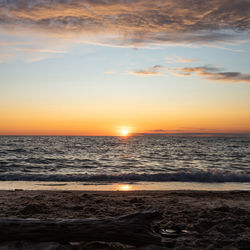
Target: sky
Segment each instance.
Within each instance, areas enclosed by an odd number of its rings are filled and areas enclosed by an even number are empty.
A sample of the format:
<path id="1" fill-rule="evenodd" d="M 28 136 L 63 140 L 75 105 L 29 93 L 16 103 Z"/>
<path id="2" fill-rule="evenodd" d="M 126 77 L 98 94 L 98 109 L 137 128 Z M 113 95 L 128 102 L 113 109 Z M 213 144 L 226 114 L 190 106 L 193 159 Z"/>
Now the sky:
<path id="1" fill-rule="evenodd" d="M 89 0 L 0 0 L 0 135 L 121 135 L 125 129 L 130 133 L 250 133 L 250 0 Z"/>

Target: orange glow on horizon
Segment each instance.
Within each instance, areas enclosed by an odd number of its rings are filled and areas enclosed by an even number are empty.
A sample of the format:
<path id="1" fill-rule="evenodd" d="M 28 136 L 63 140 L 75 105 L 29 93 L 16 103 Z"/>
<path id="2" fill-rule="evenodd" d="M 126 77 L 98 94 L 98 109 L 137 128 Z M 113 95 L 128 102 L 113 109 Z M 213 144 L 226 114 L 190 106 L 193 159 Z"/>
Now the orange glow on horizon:
<path id="1" fill-rule="evenodd" d="M 84 111 L 78 110 L 59 110 L 48 107 L 44 107 L 44 109 L 39 109 L 22 107 L 10 109 L 3 109 L 1 106 L 0 111 L 1 116 L 0 129 L 0 135 L 60 135 L 65 136 L 69 135 L 76 136 L 121 136 L 126 137 L 142 133 L 233 133 L 241 133 L 250 134 L 249 126 L 250 122 L 250 117 L 246 111 L 242 111 L 226 113 L 221 114 L 220 112 L 213 111 L 205 113 L 202 111 L 193 113 L 177 112 L 153 112 L 141 113 L 137 110 L 129 112 L 110 112 L 106 115 L 95 110 Z"/>

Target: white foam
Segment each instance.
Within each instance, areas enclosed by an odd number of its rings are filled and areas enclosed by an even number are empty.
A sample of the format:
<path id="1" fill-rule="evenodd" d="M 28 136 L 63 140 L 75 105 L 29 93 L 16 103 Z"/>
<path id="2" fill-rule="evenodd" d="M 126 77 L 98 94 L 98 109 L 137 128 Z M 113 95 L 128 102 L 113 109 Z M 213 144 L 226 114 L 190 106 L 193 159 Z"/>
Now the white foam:
<path id="1" fill-rule="evenodd" d="M 212 171 L 201 171 L 189 172 L 179 171 L 181 172 L 155 174 L 133 173 L 109 174 L 96 174 L 92 175 L 88 174 L 54 174 L 56 175 L 30 174 L 26 173 L 22 174 L 4 174 L 0 175 L 0 181 L 59 181 L 74 182 L 78 181 L 85 182 L 99 182 L 101 181 L 110 183 L 126 181 L 132 181 L 137 182 L 141 181 L 148 182 L 170 182 L 174 181 L 181 182 L 194 182 L 209 183 L 232 182 L 250 182 L 250 174 L 243 172 L 230 172 L 216 171 L 210 170 Z"/>

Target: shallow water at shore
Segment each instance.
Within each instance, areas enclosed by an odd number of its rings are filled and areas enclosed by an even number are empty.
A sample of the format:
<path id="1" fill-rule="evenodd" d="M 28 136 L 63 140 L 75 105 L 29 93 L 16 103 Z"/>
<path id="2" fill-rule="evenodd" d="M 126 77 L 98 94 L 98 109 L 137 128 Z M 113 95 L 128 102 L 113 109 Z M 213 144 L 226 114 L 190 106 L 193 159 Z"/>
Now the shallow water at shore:
<path id="1" fill-rule="evenodd" d="M 2 181 L 0 184 L 0 190 L 64 190 L 68 190 L 91 191 L 132 191 L 153 190 L 151 191 L 157 190 L 161 191 L 166 190 L 193 190 L 216 191 L 224 191 L 241 190 L 250 191 L 250 183 L 234 183 L 230 182 L 226 183 L 209 183 L 187 182 L 139 182 L 109 183 L 101 182 L 103 183 L 83 182 L 40 182 L 28 181 L 30 182 L 22 181 Z"/>

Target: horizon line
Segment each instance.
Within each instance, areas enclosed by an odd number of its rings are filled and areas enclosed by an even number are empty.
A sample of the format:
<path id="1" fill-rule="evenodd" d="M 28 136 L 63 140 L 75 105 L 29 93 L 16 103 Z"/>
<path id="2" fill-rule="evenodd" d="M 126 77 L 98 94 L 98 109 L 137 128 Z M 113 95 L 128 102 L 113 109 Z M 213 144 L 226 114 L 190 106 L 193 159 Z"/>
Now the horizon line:
<path id="1" fill-rule="evenodd" d="M 33 137 L 31 136 L 38 137 L 48 136 L 59 137 L 63 137 L 61 136 L 70 137 L 122 137 L 151 136 L 170 136 L 168 137 L 175 136 L 194 136 L 192 137 L 199 136 L 207 136 L 207 137 L 211 136 L 215 136 L 230 137 L 243 136 L 250 137 L 250 132 L 201 132 L 190 132 L 170 133 L 150 133 L 144 132 L 146 133 L 130 133 L 130 134 L 126 136 L 118 135 L 88 135 L 64 134 L 0 134 L 0 136 L 21 136 L 28 136 Z"/>

